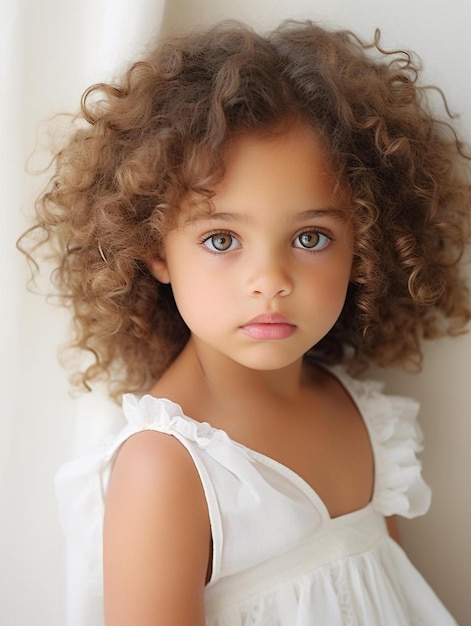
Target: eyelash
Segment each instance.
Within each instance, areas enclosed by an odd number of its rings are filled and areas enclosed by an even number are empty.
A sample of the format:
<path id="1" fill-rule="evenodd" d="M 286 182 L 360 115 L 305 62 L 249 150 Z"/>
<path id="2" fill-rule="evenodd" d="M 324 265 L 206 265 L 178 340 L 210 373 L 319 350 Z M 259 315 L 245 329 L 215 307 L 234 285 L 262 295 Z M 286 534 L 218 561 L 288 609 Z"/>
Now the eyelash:
<path id="1" fill-rule="evenodd" d="M 239 241 L 238 237 L 230 231 L 226 230 L 216 230 L 205 234 L 200 238 L 199 242 L 209 253 L 220 256 L 239 248 L 240 244 L 231 250 L 232 242 L 227 250 L 217 250 L 209 248 L 206 244 L 207 242 L 217 235 L 230 237 L 234 241 L 240 242 Z M 325 250 L 333 240 L 332 235 L 324 231 L 317 228 L 307 228 L 296 235 L 293 240 L 293 243 L 305 234 L 316 234 L 326 239 L 328 241 L 319 249 L 311 249 L 302 245 L 293 247 L 310 252 L 319 253 Z"/>

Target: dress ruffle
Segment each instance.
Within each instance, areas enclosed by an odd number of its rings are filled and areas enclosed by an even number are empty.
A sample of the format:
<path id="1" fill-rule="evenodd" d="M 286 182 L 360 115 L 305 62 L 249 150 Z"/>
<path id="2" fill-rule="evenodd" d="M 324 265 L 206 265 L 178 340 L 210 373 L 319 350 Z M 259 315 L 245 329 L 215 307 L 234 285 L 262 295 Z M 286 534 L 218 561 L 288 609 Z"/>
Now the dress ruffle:
<path id="1" fill-rule="evenodd" d="M 332 368 L 332 372 L 344 385 L 359 408 L 369 432 L 375 459 L 375 485 L 372 503 L 376 510 L 386 516 L 399 515 L 408 518 L 413 518 L 424 514 L 428 511 L 431 501 L 431 490 L 422 478 L 420 462 L 416 456 L 422 449 L 423 435 L 417 420 L 419 405 L 414 399 L 383 394 L 384 385 L 376 381 L 363 381 L 351 378 L 340 368 Z"/>
<path id="2" fill-rule="evenodd" d="M 123 399 L 123 411 L 129 426 L 137 431 L 151 429 L 173 434 L 177 433 L 186 439 L 195 442 L 202 450 L 212 445 L 218 445 L 231 441 L 228 435 L 222 430 L 214 428 L 206 422 L 199 422 L 185 415 L 179 405 L 165 398 L 156 398 L 150 395 L 145 395 L 139 398 L 131 394 L 124 394 Z"/>

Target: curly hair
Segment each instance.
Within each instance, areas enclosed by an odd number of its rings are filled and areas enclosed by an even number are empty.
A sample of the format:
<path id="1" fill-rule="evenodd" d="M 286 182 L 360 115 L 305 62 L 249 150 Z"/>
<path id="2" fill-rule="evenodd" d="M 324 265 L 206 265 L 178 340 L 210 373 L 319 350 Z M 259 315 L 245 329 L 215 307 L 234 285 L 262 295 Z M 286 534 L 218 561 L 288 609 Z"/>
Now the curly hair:
<path id="1" fill-rule="evenodd" d="M 119 84 L 95 84 L 84 93 L 78 125 L 55 158 L 55 172 L 36 205 L 37 221 L 19 243 L 29 255 L 45 243 L 55 252 L 54 280 L 63 301 L 72 307 L 75 333 L 70 346 L 91 352 L 94 361 L 73 379 L 87 388 L 93 380 L 107 376 L 112 394 L 142 390 L 161 375 L 188 340 L 189 332 L 178 313 L 170 287 L 156 283 L 146 264 L 160 252 L 166 233 L 174 226 L 182 200 L 191 196 L 210 203 L 212 186 L 222 179 L 228 142 L 240 133 L 269 132 L 285 120 L 297 119 L 312 126 L 328 147 L 337 181 L 351 192 L 355 243 L 353 280 L 341 316 L 331 332 L 313 349 L 316 356 L 328 363 L 347 361 L 354 366 L 376 363 L 382 366 L 421 362 L 421 339 L 460 332 L 471 317 L 468 290 L 458 268 L 470 236 L 471 195 L 466 157 L 452 125 L 435 114 L 427 96 L 430 88 L 418 85 L 419 63 L 411 53 L 383 51 L 377 31 L 373 45 L 365 44 L 349 31 L 329 31 L 310 22 L 287 22 L 264 37 L 241 24 L 224 22 L 209 30 L 167 40 L 127 70 Z"/>

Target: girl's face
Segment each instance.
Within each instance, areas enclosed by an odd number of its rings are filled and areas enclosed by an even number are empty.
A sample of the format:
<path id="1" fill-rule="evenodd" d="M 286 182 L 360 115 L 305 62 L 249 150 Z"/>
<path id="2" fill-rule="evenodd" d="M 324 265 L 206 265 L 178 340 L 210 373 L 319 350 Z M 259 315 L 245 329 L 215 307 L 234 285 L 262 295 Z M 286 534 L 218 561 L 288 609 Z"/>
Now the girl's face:
<path id="1" fill-rule="evenodd" d="M 186 207 L 182 209 L 178 225 L 166 238 L 163 258 L 151 262 L 152 273 L 160 282 L 170 283 L 181 315 L 191 332 L 191 339 L 201 353 L 223 355 L 246 367 L 258 370 L 274 370 L 291 365 L 328 333 L 340 315 L 345 300 L 352 267 L 353 241 L 348 195 L 334 192 L 334 177 L 328 165 L 329 160 L 314 132 L 308 126 L 298 125 L 283 134 L 268 136 L 248 135 L 237 138 L 231 147 L 224 179 L 214 190 L 214 211 L 212 215 Z"/>

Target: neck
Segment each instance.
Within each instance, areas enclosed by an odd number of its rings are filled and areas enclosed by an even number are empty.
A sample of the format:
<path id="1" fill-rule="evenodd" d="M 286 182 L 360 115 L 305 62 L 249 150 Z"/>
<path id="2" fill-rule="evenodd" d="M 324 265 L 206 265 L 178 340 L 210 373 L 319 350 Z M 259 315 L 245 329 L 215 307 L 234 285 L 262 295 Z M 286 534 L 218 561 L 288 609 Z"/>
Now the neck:
<path id="1" fill-rule="evenodd" d="M 188 358 L 192 360 L 198 369 L 202 383 L 213 397 L 229 394 L 233 397 L 240 397 L 234 394 L 242 394 L 246 397 L 255 396 L 268 396 L 288 399 L 298 394 L 303 382 L 302 369 L 302 357 L 282 369 L 272 370 L 255 370 L 244 366 L 218 352 L 201 349 L 196 340 L 190 339 L 186 348 Z"/>

